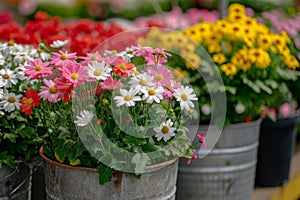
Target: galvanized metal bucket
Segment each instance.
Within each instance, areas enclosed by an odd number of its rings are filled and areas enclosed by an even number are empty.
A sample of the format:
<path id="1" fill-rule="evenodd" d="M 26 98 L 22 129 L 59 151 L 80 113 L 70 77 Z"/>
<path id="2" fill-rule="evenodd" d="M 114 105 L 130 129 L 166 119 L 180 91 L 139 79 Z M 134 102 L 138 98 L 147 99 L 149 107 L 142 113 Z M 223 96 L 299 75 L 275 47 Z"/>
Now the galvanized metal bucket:
<path id="1" fill-rule="evenodd" d="M 248 123 L 243 123 L 226 126 L 214 148 L 212 150 L 205 158 L 194 160 L 188 167 L 186 164 L 187 159 L 180 159 L 179 170 L 177 184 L 177 191 L 176 198 L 179 200 L 194 200 L 198 199 L 205 200 L 250 200 L 251 198 L 254 185 L 256 161 L 257 161 L 257 152 L 259 137 L 259 133 L 261 120 Z M 198 130 L 207 130 L 209 126 L 200 126 Z"/>
<path id="2" fill-rule="evenodd" d="M 128 200 L 140 200 L 144 199 L 155 200 L 174 200 L 176 191 L 176 183 L 178 168 L 178 159 L 164 163 L 148 167 L 147 172 L 144 173 L 139 180 L 133 178 L 125 173 L 119 172 L 114 172 L 112 181 L 103 185 L 99 185 L 98 180 L 98 174 L 96 169 L 79 167 L 74 167 L 58 163 L 49 159 L 40 151 L 45 163 L 45 170 L 46 192 L 47 200 Z"/>
<path id="3" fill-rule="evenodd" d="M 22 162 L 18 162 L 17 165 L 16 169 L 12 169 L 7 166 L 4 165 L 0 170 L 0 200 L 28 200 L 29 198 L 30 184 L 30 169 L 27 165 Z"/>

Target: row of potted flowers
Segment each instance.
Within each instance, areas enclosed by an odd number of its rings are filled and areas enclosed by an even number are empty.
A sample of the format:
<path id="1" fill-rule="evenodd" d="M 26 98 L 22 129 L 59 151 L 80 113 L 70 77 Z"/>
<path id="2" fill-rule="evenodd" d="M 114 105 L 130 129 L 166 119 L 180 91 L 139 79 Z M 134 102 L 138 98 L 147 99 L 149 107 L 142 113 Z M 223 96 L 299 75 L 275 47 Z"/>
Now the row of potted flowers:
<path id="1" fill-rule="evenodd" d="M 229 9 L 228 17 L 213 23 L 200 23 L 178 32 L 161 29 L 146 29 L 139 32 L 140 38 L 132 44 L 120 48 L 120 37 L 126 41 L 126 36 L 137 32 L 126 32 L 103 43 L 92 53 L 69 53 L 68 40 L 49 42 L 36 48 L 30 46 L 17 44 L 11 40 L 1 43 L 1 99 L 0 103 L 3 121 L 1 125 L 1 163 L 13 167 L 18 156 L 28 161 L 32 155 L 36 153 L 41 144 L 45 144 L 43 151 L 51 160 L 75 166 L 98 167 L 101 183 L 109 182 L 113 177 L 113 169 L 132 173 L 136 176 L 145 171 L 146 166 L 185 156 L 194 161 L 200 152 L 194 150 L 191 142 L 196 135 L 196 131 L 188 133 L 183 123 L 190 119 L 195 120 L 201 118 L 200 123 L 209 124 L 214 113 L 227 107 L 227 112 L 217 117 L 218 125 L 252 121 L 258 119 L 261 114 L 275 117 L 271 108 L 278 108 L 281 104 L 293 101 L 288 83 L 298 79 L 293 71 L 299 67 L 297 59 L 291 54 L 292 44 L 286 33 L 279 34 L 271 33 L 267 27 L 246 15 L 245 7 L 234 3 Z M 218 93 L 224 94 L 222 105 L 214 104 L 213 96 Z M 281 113 L 284 117 L 291 108 L 286 103 Z M 197 141 L 204 142 L 203 134 L 198 134 Z M 186 81 L 192 86 L 182 86 L 179 81 Z M 18 39 L 11 32 L 7 39 Z M 208 143 L 208 148 L 212 149 L 214 144 Z M 78 44 L 71 39 L 69 43 Z"/>

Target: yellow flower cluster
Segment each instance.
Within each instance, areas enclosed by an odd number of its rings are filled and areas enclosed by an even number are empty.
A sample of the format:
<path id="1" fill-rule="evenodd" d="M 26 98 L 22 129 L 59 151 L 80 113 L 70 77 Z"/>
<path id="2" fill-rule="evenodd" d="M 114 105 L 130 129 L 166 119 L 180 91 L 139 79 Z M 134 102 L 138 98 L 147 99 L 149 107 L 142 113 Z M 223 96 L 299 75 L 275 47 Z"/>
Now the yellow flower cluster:
<path id="1" fill-rule="evenodd" d="M 200 46 L 199 44 L 181 32 L 177 31 L 173 31 L 160 29 L 156 28 L 151 28 L 146 37 L 142 37 L 138 38 L 138 44 L 145 46 L 150 46 L 155 48 L 159 48 L 169 50 L 177 54 L 183 59 L 184 57 L 185 65 L 188 69 L 195 70 L 200 66 L 201 58 L 195 53 L 195 49 Z M 188 72 L 182 69 L 178 66 L 172 66 L 173 72 L 177 80 L 177 81 L 181 81 L 186 75 L 187 77 Z"/>
<path id="2" fill-rule="evenodd" d="M 239 70 L 246 71 L 253 67 L 256 67 L 260 69 L 266 69 L 272 64 L 272 60 L 270 56 L 272 54 L 282 57 L 282 60 L 286 66 L 292 69 L 295 69 L 300 66 L 297 60 L 290 52 L 288 45 L 291 41 L 287 34 L 283 31 L 281 35 L 270 32 L 268 28 L 263 24 L 257 23 L 256 19 L 250 17 L 246 15 L 246 10 L 244 6 L 239 4 L 232 4 L 229 8 L 227 17 L 214 23 L 200 23 L 192 27 L 187 28 L 184 33 L 207 49 L 216 64 L 220 65 L 220 68 L 226 75 L 231 76 L 236 74 Z"/>

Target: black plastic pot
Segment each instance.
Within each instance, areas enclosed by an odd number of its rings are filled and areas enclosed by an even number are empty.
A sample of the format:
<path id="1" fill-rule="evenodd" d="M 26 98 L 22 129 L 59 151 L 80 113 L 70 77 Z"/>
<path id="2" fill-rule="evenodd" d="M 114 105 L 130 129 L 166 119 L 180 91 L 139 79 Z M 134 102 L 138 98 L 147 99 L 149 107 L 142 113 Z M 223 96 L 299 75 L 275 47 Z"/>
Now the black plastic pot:
<path id="1" fill-rule="evenodd" d="M 258 152 L 255 183 L 260 186 L 268 187 L 279 186 L 284 184 L 288 182 L 289 177 L 290 165 L 292 155 L 295 142 L 296 126 L 299 120 L 299 112 L 297 114 L 287 118 L 278 118 L 275 123 L 269 119 L 264 119 L 261 125 Z"/>

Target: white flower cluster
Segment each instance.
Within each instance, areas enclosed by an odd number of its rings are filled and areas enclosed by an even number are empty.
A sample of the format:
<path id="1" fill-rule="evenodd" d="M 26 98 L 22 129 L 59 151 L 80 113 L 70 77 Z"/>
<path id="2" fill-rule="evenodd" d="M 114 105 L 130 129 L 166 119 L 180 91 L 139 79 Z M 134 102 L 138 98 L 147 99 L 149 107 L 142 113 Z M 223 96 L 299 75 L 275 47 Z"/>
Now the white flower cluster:
<path id="1" fill-rule="evenodd" d="M 9 42 L 0 43 L 0 114 L 4 115 L 4 112 L 11 112 L 19 108 L 20 104 L 19 101 L 23 95 L 24 87 L 26 87 L 33 84 L 33 81 L 26 78 L 24 73 L 25 67 L 31 61 L 35 58 L 48 59 L 50 56 L 50 54 L 45 52 L 40 49 L 33 48 L 32 46 L 27 45 L 23 45 L 17 44 L 12 41 L 7 41 Z"/>

